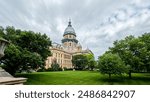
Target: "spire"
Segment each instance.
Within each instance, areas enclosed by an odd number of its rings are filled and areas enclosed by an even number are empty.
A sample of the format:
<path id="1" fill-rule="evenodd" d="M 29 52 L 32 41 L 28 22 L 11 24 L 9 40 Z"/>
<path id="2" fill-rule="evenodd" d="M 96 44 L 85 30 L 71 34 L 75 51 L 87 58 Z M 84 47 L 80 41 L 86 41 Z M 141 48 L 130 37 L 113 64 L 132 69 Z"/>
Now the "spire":
<path id="1" fill-rule="evenodd" d="M 69 22 L 68 27 L 72 27 L 71 23 L 71 19 L 69 19 Z"/>

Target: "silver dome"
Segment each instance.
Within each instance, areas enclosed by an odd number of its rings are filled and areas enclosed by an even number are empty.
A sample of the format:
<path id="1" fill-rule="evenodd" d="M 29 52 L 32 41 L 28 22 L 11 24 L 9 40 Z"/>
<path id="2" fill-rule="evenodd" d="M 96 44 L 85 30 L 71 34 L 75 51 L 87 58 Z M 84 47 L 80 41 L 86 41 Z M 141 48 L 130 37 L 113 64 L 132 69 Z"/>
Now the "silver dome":
<path id="1" fill-rule="evenodd" d="M 68 26 L 65 30 L 64 33 L 64 35 L 68 34 L 72 34 L 75 35 L 76 34 L 74 29 L 71 24 L 71 22 L 70 20 Z"/>

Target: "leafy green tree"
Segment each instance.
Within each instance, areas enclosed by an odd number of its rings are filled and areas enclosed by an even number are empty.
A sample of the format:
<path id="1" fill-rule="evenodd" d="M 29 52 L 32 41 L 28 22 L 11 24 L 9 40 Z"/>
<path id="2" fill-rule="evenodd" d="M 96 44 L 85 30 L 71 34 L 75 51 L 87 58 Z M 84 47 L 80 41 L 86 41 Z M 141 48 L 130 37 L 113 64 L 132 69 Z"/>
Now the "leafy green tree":
<path id="1" fill-rule="evenodd" d="M 43 66 L 41 66 L 43 62 L 41 56 L 36 53 L 32 53 L 26 50 L 22 50 L 19 46 L 16 46 L 12 44 L 10 44 L 5 51 L 5 55 L 2 61 L 4 65 L 5 70 L 9 72 L 10 74 L 14 75 L 16 71 L 20 71 L 18 72 L 25 71 L 29 71 L 33 69 L 37 69 L 38 68 Z"/>
<path id="2" fill-rule="evenodd" d="M 114 74 L 122 75 L 120 74 L 125 73 L 126 69 L 126 68 L 125 64 L 119 56 L 120 55 L 110 53 L 107 53 L 103 54 L 103 55 L 99 57 L 98 62 L 98 67 L 100 68 L 100 72 L 103 74 L 108 74 L 110 79 L 111 79 L 111 75 Z"/>
<path id="3" fill-rule="evenodd" d="M 8 72 L 13 75 L 15 74 L 16 70 L 19 70 L 20 64 L 21 62 L 22 64 L 21 55 L 22 57 L 21 52 L 19 49 L 19 47 L 14 45 L 15 44 L 11 44 L 6 48 L 5 52 L 5 56 L 4 56 L 1 61 L 3 64 L 3 68 Z"/>
<path id="4" fill-rule="evenodd" d="M 31 31 L 22 31 L 19 29 L 17 29 L 17 30 L 13 27 L 8 26 L 5 30 L 2 29 L 1 28 L 0 32 L 3 36 L 3 38 L 7 39 L 11 44 L 7 47 L 5 51 L 5 55 L 2 59 L 1 62 L 6 70 L 13 75 L 14 75 L 16 71 L 23 70 L 27 71 L 33 69 L 44 68 L 45 64 L 45 61 L 47 57 L 51 55 L 49 48 L 51 46 L 51 42 L 49 38 L 45 35 L 47 34 L 36 33 Z M 5 31 L 5 34 L 4 32 Z"/>
<path id="5" fill-rule="evenodd" d="M 31 31 L 24 31 L 24 33 L 23 31 L 17 40 L 17 42 L 18 46 L 19 46 L 23 48 L 28 50 L 29 51 L 33 53 L 33 52 L 37 53 L 42 56 L 43 61 L 45 61 L 47 57 L 51 55 L 51 54 L 49 50 L 49 46 L 51 46 L 51 42 L 50 40 L 46 35 L 46 34 L 41 35 L 40 33 L 35 33 Z"/>
<path id="6" fill-rule="evenodd" d="M 149 61 L 149 51 L 146 46 L 146 43 L 139 38 L 135 38 L 134 36 L 128 36 L 124 39 L 119 41 L 115 41 L 114 44 L 114 46 L 110 48 L 110 51 L 108 52 L 117 53 L 119 55 L 128 67 L 129 69 L 128 74 L 129 72 L 129 78 L 131 78 L 131 73 L 134 72 L 140 72 L 145 70 L 147 68 L 145 67 L 144 67 L 147 62 L 147 66 L 149 66 L 148 61 L 149 63 L 148 59 Z"/>
<path id="7" fill-rule="evenodd" d="M 86 57 L 88 62 L 87 61 L 87 66 L 89 70 L 93 70 L 94 69 L 96 64 L 95 59 L 93 54 L 85 54 Z"/>
<path id="8" fill-rule="evenodd" d="M 143 43 L 144 41 L 144 45 L 145 47 L 146 48 L 142 49 L 141 57 L 140 55 L 141 58 L 141 61 L 144 63 L 142 67 L 145 69 L 146 69 L 147 72 L 150 72 L 150 33 L 146 33 L 144 34 L 140 37 L 139 38 Z"/>
<path id="9" fill-rule="evenodd" d="M 72 61 L 74 68 L 78 70 L 82 70 L 86 68 L 88 63 L 87 57 L 85 55 L 79 54 L 81 55 L 74 55 L 72 59 Z"/>

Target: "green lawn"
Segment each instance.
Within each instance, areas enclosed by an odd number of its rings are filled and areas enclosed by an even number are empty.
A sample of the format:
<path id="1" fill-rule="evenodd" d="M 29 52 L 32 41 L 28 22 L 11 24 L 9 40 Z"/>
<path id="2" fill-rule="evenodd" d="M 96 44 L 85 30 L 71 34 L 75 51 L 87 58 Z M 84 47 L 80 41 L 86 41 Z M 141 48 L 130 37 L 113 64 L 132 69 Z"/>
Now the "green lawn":
<path id="1" fill-rule="evenodd" d="M 116 76 L 112 76 L 112 80 L 110 80 L 108 79 L 108 75 L 104 75 L 99 73 L 100 72 L 90 71 L 64 71 L 62 72 L 38 72 L 26 74 L 18 74 L 15 76 L 20 77 L 24 77 L 28 78 L 27 82 L 24 84 L 31 85 L 150 85 L 150 73 L 136 73 L 132 74 L 133 78 L 129 80 L 127 75 L 120 76 L 122 77 Z"/>

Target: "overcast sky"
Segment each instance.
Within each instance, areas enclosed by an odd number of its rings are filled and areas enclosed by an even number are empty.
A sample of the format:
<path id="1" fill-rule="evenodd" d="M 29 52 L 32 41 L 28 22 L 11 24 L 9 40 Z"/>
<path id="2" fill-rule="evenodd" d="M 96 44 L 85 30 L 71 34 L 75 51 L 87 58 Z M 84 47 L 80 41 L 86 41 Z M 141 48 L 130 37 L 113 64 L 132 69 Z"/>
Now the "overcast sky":
<path id="1" fill-rule="evenodd" d="M 6 27 L 7 26 L 13 26 L 20 29 L 25 30 L 31 30 L 37 32 L 46 33 L 50 37 L 53 42 L 61 43 L 62 36 L 64 31 L 68 24 L 68 20 L 70 17 L 72 21 L 72 25 L 76 32 L 77 38 L 85 50 L 87 47 L 92 50 L 96 57 L 103 54 L 113 43 L 115 41 L 123 38 L 128 35 L 133 35 L 138 36 L 146 32 L 150 32 L 150 0 L 0 0 L 0 26 Z"/>

